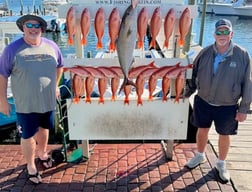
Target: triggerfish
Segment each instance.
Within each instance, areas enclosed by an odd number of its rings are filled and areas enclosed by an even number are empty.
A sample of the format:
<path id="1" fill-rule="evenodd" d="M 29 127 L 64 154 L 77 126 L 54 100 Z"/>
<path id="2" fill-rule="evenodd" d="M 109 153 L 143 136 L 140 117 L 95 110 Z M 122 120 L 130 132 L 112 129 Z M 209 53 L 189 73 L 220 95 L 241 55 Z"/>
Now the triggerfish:
<path id="1" fill-rule="evenodd" d="M 136 87 L 135 83 L 129 79 L 129 74 L 128 74 L 132 64 L 134 62 L 134 58 L 133 54 L 136 43 L 137 35 L 137 8 L 136 10 L 137 3 L 133 3 L 125 10 L 121 23 L 119 33 L 117 41 L 117 45 L 116 47 L 118 55 L 119 62 L 123 72 L 124 76 L 124 80 L 120 88 L 119 93 L 121 92 L 126 85 L 132 85 Z"/>

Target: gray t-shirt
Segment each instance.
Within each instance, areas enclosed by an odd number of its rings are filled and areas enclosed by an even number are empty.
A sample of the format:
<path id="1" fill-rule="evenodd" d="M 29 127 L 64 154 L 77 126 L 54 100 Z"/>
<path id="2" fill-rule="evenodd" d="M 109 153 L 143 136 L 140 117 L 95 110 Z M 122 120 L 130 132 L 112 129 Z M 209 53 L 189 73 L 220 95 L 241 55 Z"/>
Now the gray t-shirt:
<path id="1" fill-rule="evenodd" d="M 14 99 L 15 100 L 16 112 L 21 113 L 44 113 L 50 111 L 55 110 L 56 104 L 56 97 L 55 93 L 56 85 L 56 78 L 57 68 L 62 67 L 63 65 L 63 58 L 61 53 L 57 45 L 52 41 L 45 38 L 42 38 L 41 44 L 38 46 L 33 46 L 26 43 L 22 37 L 12 43 L 8 46 L 4 50 L 0 59 L 0 74 L 6 77 L 11 77 L 11 87 Z"/>

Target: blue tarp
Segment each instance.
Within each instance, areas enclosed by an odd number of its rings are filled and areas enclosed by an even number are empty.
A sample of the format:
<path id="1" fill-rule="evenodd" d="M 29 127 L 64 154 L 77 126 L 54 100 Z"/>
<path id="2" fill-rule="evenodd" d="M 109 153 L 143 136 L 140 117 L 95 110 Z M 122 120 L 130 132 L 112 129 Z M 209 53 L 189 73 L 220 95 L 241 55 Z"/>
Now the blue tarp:
<path id="1" fill-rule="evenodd" d="M 16 121 L 16 114 L 14 102 L 13 98 L 9 98 L 8 101 L 11 105 L 11 111 L 10 116 L 2 115 L 4 114 L 0 113 L 0 126 L 9 125 L 7 124 L 15 123 Z"/>

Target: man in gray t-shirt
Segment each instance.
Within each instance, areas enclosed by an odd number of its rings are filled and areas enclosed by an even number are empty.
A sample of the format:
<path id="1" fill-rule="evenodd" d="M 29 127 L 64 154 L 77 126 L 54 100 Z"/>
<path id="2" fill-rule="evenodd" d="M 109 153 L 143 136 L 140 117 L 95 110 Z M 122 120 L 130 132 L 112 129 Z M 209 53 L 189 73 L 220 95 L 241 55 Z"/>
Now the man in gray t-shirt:
<path id="1" fill-rule="evenodd" d="M 46 31 L 47 23 L 43 18 L 33 15 L 24 15 L 17 20 L 16 23 L 19 29 L 24 32 L 24 36 L 8 45 L 4 50 L 0 58 L 0 112 L 6 115 L 9 115 L 11 108 L 7 100 L 7 82 L 9 77 L 11 77 L 11 87 L 15 103 L 17 116 L 17 123 L 21 136 L 21 145 L 25 160 L 27 161 L 27 167 L 29 180 L 34 183 L 40 183 L 42 179 L 37 170 L 35 163 L 35 157 L 36 143 L 38 148 L 38 156 L 45 168 L 50 168 L 52 165 L 52 161 L 47 152 L 47 146 L 49 134 L 49 129 L 54 129 L 54 120 L 56 105 L 56 98 L 59 97 L 59 91 L 58 86 L 63 70 L 63 57 L 57 45 L 52 41 L 42 37 L 42 32 Z"/>

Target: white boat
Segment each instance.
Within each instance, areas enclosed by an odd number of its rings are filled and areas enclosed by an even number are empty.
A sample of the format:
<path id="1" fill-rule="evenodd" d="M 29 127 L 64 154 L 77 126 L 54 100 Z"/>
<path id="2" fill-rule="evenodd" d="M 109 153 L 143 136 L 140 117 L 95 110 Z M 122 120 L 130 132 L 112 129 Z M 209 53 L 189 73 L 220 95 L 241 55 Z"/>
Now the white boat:
<path id="1" fill-rule="evenodd" d="M 43 8 L 45 13 L 45 15 L 54 15 L 58 16 L 58 8 L 60 5 L 64 5 L 69 3 L 72 1 L 70 0 L 43 0 L 42 3 Z"/>
<path id="2" fill-rule="evenodd" d="M 244 19 L 252 18 L 252 0 L 247 0 L 247 4 L 243 6 L 234 7 L 236 14 L 241 18 L 246 18 Z"/>
<path id="3" fill-rule="evenodd" d="M 218 1 L 211 0 L 213 1 L 208 1 L 206 5 L 206 13 L 209 13 L 217 15 L 234 16 L 236 16 L 246 18 L 252 17 L 252 0 L 239 0 L 235 1 L 231 0 L 216 0 Z M 199 12 L 203 12 L 203 6 L 204 6 L 202 1 L 201 0 L 198 4 L 198 8 Z"/>

